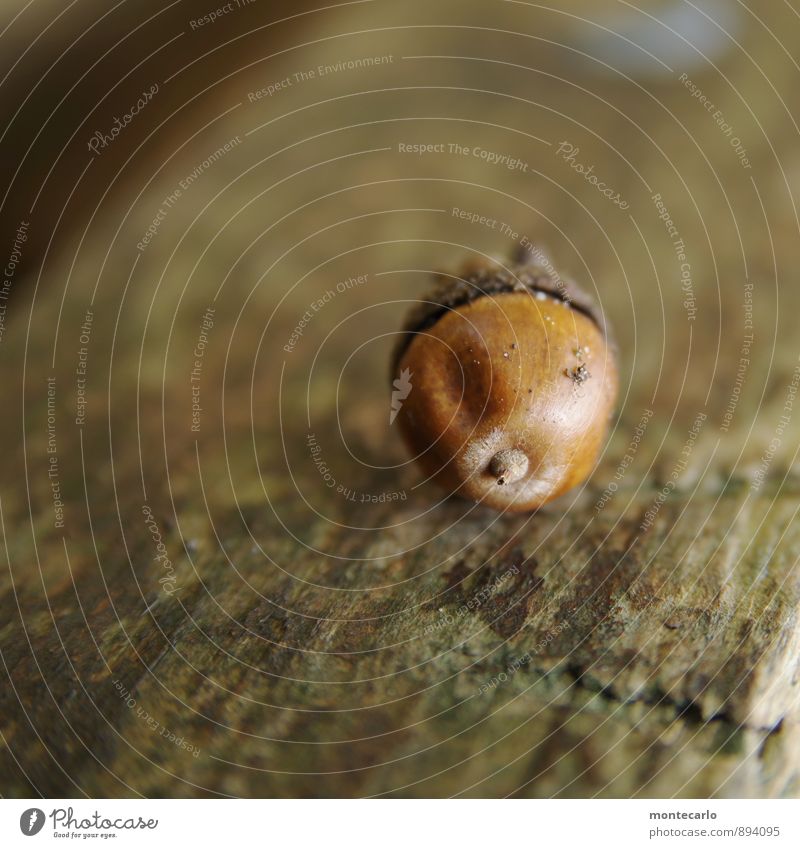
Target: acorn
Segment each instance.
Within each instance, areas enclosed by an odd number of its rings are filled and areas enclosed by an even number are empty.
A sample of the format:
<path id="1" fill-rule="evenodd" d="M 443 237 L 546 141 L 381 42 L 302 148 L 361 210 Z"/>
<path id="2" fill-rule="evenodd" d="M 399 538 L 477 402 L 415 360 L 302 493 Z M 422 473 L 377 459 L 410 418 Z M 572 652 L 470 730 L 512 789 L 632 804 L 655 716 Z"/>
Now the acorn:
<path id="1" fill-rule="evenodd" d="M 434 292 L 416 305 L 409 315 L 392 359 L 393 417 L 421 468 L 447 491 L 500 510 L 531 511 L 587 480 L 605 443 L 618 392 L 616 351 L 610 330 L 595 302 L 573 282 L 561 278 L 549 267 L 523 263 L 510 265 L 472 260 L 456 275 L 440 275 Z"/>

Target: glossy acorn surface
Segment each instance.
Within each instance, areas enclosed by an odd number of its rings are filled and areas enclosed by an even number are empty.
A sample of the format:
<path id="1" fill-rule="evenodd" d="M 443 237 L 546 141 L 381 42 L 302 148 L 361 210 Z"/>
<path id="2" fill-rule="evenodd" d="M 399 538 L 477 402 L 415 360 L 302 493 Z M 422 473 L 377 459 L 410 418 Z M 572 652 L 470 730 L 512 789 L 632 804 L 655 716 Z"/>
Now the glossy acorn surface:
<path id="1" fill-rule="evenodd" d="M 605 442 L 618 391 L 618 375 L 614 350 L 601 315 L 583 292 L 528 265 L 503 271 L 483 268 L 447 282 L 411 315 L 393 365 L 394 377 L 410 382 L 411 388 L 397 415 L 397 422 L 410 449 L 424 471 L 448 491 L 501 510 L 531 511 L 583 482 L 591 472 Z"/>

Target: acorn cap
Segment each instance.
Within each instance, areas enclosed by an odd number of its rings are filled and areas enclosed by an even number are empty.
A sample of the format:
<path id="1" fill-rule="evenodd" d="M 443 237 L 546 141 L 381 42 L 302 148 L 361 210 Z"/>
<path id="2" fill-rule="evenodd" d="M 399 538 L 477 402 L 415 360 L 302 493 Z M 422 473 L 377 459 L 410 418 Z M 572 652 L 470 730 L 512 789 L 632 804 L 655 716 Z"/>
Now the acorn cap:
<path id="1" fill-rule="evenodd" d="M 416 333 L 424 332 L 431 327 L 447 312 L 465 305 L 483 296 L 516 292 L 543 293 L 565 303 L 575 310 L 588 316 L 599 328 L 612 352 L 617 351 L 611 330 L 595 300 L 573 281 L 562 277 L 555 277 L 544 267 L 533 264 L 513 264 L 507 268 L 494 264 L 481 264 L 466 267 L 460 277 L 439 275 L 436 288 L 410 310 L 392 358 L 392 379 L 396 374 L 400 361 Z"/>

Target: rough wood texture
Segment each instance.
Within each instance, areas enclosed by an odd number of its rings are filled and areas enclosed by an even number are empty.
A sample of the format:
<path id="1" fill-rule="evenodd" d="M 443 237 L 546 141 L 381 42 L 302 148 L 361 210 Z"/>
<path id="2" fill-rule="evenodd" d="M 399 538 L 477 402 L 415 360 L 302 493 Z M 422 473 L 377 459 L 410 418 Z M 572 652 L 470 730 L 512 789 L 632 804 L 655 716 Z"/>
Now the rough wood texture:
<path id="1" fill-rule="evenodd" d="M 691 58 L 637 59 L 591 24 L 519 4 L 377 4 L 313 15 L 287 51 L 260 62 L 219 66 L 221 84 L 207 94 L 207 120 L 231 110 L 176 150 L 145 147 L 153 179 L 70 231 L 68 206 L 57 234 L 65 246 L 17 279 L 0 350 L 3 400 L 2 573 L 0 580 L 0 790 L 4 795 L 493 796 L 797 796 L 800 507 L 797 308 L 799 150 L 796 99 L 800 15 L 795 3 L 740 11 L 737 46 L 713 58 L 719 72 Z M 509 255 L 525 235 L 596 296 L 613 322 L 622 355 L 621 412 L 607 451 L 588 485 L 531 516 L 504 516 L 436 496 L 409 465 L 389 421 L 388 357 L 404 309 L 427 288 L 429 270 L 449 267 L 471 251 Z M 390 53 L 393 63 L 333 73 L 250 104 L 246 93 L 320 64 Z M 510 169 L 469 154 L 400 154 L 397 143 L 456 143 L 522 159 L 528 169 Z M 238 138 L 172 202 L 144 250 L 137 247 L 167 197 L 214 151 Z M 748 169 L 712 116 L 679 78 L 682 73 L 702 89 L 746 147 Z M 622 209 L 569 166 L 562 141 L 629 205 Z M 86 421 L 75 424 L 80 347 L 86 347 Z M 453 206 L 508 223 L 517 236 L 452 215 Z M 606 24 L 619 5 L 588 3 L 575 7 Z M 197 341 L 205 343 L 197 380 L 202 413 L 191 417 Z M 290 338 L 306 309 L 334 290 L 293 343 Z M 679 261 L 663 210 L 672 218 L 687 258 Z M 62 529 L 53 505 L 54 479 L 64 505 Z M 53 429 L 48 433 L 48 378 L 53 377 Z M 690 264 L 691 287 L 682 288 L 681 262 Z M 335 283 L 368 276 L 339 292 Z M 91 311 L 90 339 L 79 339 Z"/>

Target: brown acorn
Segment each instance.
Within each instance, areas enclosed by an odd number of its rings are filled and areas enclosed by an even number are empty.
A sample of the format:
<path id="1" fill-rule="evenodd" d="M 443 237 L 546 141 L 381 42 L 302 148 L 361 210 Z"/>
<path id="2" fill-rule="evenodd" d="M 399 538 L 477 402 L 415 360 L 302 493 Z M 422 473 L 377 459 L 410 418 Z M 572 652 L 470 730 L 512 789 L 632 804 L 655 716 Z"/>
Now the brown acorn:
<path id="1" fill-rule="evenodd" d="M 441 276 L 436 291 L 412 309 L 393 358 L 394 414 L 408 445 L 424 471 L 448 491 L 501 510 L 531 511 L 581 483 L 589 476 L 605 441 L 619 386 L 614 346 L 604 319 L 594 302 L 573 282 L 563 280 L 539 266 L 527 264 L 503 265 L 470 262 L 459 275 Z"/>

